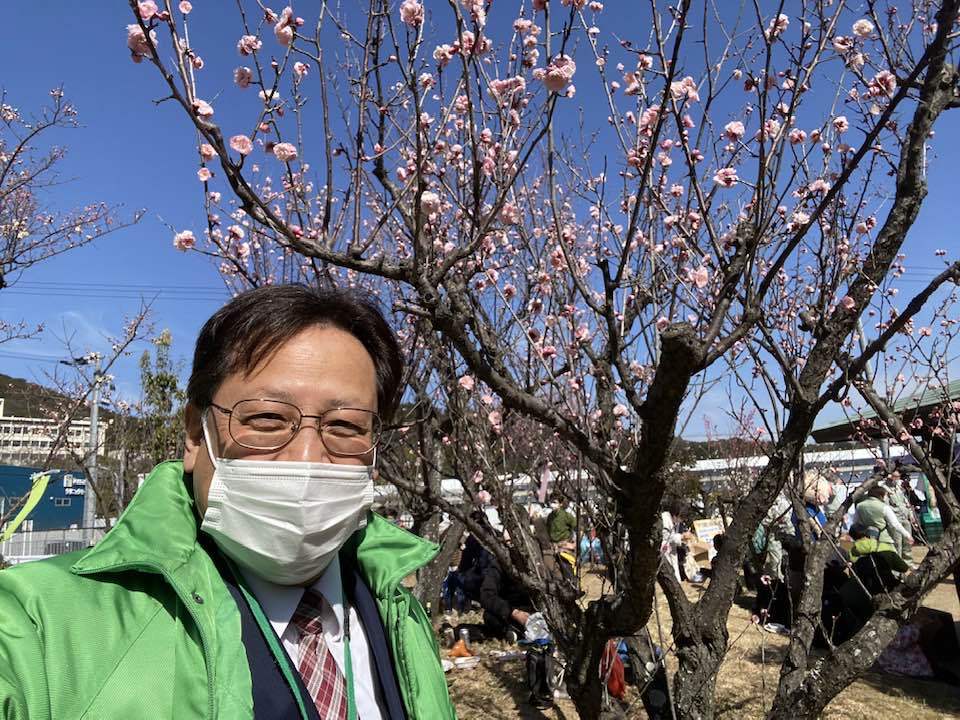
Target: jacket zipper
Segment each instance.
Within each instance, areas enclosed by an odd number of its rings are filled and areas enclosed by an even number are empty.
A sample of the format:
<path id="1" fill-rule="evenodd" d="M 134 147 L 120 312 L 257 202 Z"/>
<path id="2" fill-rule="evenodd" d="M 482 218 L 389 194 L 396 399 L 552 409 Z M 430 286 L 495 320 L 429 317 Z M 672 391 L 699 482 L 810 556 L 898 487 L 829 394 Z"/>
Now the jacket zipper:
<path id="1" fill-rule="evenodd" d="M 406 698 L 412 699 L 414 695 L 409 672 L 405 650 L 405 643 L 402 628 L 407 602 L 403 592 L 398 589 L 393 605 L 394 615 L 394 634 L 396 638 L 397 646 L 396 657 L 405 691 Z M 411 720 L 415 720 L 416 716 L 411 714 Z M 412 708 L 416 712 L 417 708 Z"/>
<path id="2" fill-rule="evenodd" d="M 146 562 L 122 564 L 103 568 L 80 571 L 77 574 L 86 575 L 107 572 L 123 571 L 128 570 L 151 571 L 161 575 L 175 591 L 179 600 L 183 604 L 198 630 L 200 636 L 203 655 L 208 674 L 208 717 L 213 720 L 214 716 L 214 676 L 215 668 L 209 656 L 209 642 L 207 634 L 190 601 L 191 597 L 183 592 L 182 588 L 164 568 L 157 564 Z"/>

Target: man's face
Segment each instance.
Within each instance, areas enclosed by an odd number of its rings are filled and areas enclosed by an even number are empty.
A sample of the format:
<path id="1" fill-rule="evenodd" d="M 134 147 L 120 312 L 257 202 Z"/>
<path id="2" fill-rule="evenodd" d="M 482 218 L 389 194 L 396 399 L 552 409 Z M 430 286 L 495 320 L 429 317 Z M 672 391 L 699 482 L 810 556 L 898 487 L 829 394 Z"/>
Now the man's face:
<path id="1" fill-rule="evenodd" d="M 375 367 L 371 357 L 357 338 L 342 330 L 332 327 L 312 327 L 293 337 L 247 375 L 235 374 L 227 377 L 213 395 L 213 403 L 229 409 L 242 399 L 274 399 L 294 404 L 306 415 L 318 415 L 337 407 L 348 407 L 378 411 Z M 322 443 L 315 420 L 305 419 L 299 432 L 285 447 L 272 451 L 255 451 L 236 445 L 228 431 L 228 416 L 212 409 L 206 414 L 212 448 L 220 457 L 350 464 L 371 464 L 374 454 L 358 457 L 332 457 Z M 187 425 L 184 461 L 184 471 L 193 474 L 194 496 L 201 516 L 205 515 L 209 489 L 214 469 L 203 439 L 200 412 L 188 405 L 186 417 Z"/>

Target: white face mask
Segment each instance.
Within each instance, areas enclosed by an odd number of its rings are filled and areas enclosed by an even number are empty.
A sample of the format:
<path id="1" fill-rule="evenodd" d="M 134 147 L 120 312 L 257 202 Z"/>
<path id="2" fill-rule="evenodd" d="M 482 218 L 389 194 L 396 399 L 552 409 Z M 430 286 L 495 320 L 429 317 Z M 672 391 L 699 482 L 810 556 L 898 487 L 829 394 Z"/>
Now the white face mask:
<path id="1" fill-rule="evenodd" d="M 372 466 L 285 461 L 225 459 L 217 457 L 212 448 L 205 416 L 202 422 L 206 446 L 215 470 L 209 489 L 207 510 L 200 528 L 212 537 L 223 552 L 238 564 L 270 582 L 283 585 L 299 585 L 318 577 L 353 533 L 366 525 L 366 517 L 374 498 Z"/>

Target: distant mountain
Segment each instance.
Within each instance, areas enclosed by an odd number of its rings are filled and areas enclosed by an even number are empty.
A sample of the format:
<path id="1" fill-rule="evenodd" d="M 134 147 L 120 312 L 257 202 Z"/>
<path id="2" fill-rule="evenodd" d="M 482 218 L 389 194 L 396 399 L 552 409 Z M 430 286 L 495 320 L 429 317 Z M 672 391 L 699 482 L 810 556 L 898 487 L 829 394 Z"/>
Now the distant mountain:
<path id="1" fill-rule="evenodd" d="M 44 417 L 49 411 L 73 400 L 57 390 L 37 384 L 21 378 L 16 378 L 0 373 L 0 398 L 4 398 L 4 415 L 20 417 Z M 111 420 L 115 415 L 101 406 L 101 420 Z"/>
<path id="2" fill-rule="evenodd" d="M 0 397 L 4 398 L 4 415 L 8 416 L 29 417 L 42 417 L 50 410 L 69 399 L 57 391 L 20 378 L 16 378 L 0 373 Z"/>

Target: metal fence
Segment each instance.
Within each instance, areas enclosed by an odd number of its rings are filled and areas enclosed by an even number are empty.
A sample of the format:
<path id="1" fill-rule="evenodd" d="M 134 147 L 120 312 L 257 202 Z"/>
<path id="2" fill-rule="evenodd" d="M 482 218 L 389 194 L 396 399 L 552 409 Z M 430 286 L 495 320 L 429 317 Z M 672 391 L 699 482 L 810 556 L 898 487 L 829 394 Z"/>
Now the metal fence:
<path id="1" fill-rule="evenodd" d="M 101 539 L 106 532 L 107 528 L 98 527 L 94 528 L 78 528 L 17 532 L 7 541 L 0 544 L 0 557 L 8 564 L 13 565 L 28 561 L 42 559 L 89 547 Z"/>

